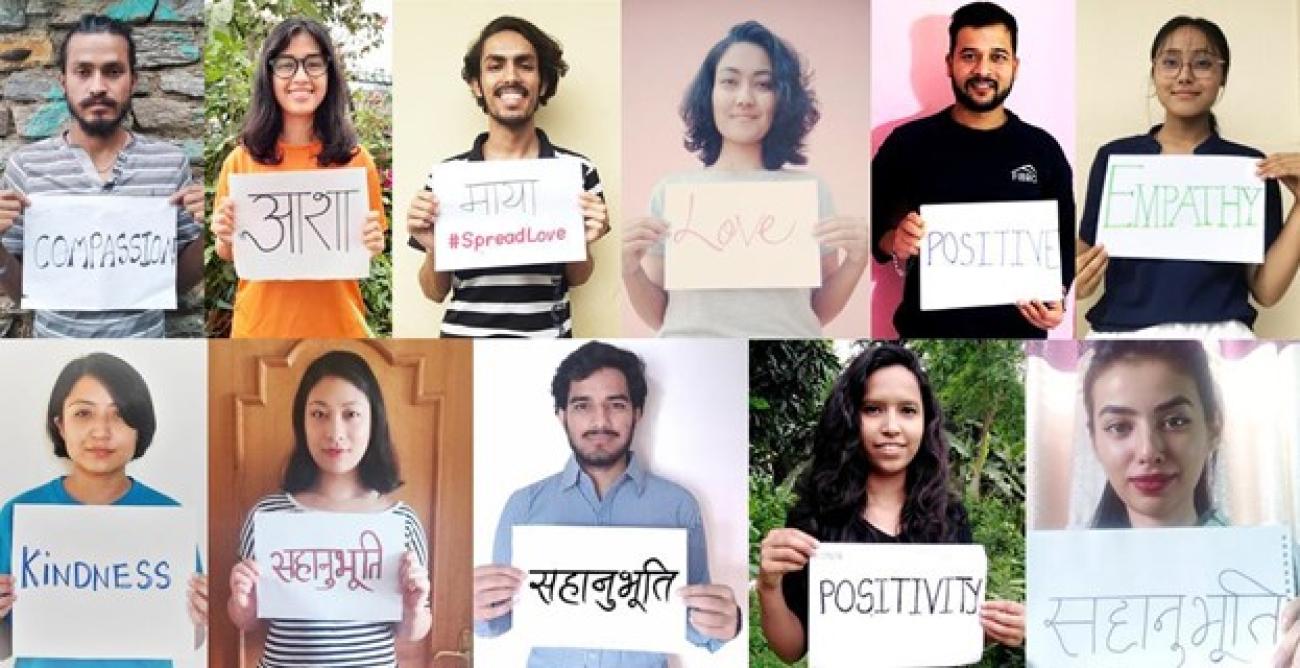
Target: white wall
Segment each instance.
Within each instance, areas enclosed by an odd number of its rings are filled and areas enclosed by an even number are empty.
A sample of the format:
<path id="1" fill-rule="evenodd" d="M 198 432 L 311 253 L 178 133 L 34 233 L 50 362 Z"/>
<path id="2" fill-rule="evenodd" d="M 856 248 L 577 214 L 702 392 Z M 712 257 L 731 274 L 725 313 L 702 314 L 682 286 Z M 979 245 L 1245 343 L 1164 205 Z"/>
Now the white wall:
<path id="1" fill-rule="evenodd" d="M 646 363 L 649 395 L 633 448 L 654 473 L 686 487 L 700 504 L 708 543 L 712 582 L 731 586 L 742 611 L 747 611 L 747 577 L 748 357 L 746 341 L 660 340 L 623 340 L 610 342 L 640 354 Z M 519 488 L 560 471 L 572 452 L 555 414 L 549 386 L 557 365 L 582 341 L 526 342 L 478 341 L 475 346 L 474 403 L 474 564 L 490 564 L 495 527 L 508 496 Z M 529 649 L 512 632 L 495 639 L 475 638 L 475 656 L 484 665 L 523 665 Z M 715 655 L 698 648 L 679 657 L 683 666 L 746 666 L 748 657 L 747 626 Z"/>
<path id="2" fill-rule="evenodd" d="M 45 412 L 54 380 L 69 360 L 94 352 L 107 352 L 123 359 L 139 371 L 150 388 L 157 418 L 157 429 L 153 442 L 143 457 L 128 464 L 127 474 L 173 498 L 193 515 L 203 561 L 207 565 L 207 354 L 205 341 L 59 341 L 7 340 L 0 351 L 0 421 L 4 428 L 4 464 L 0 469 L 0 502 L 69 472 L 68 460 L 57 458 L 45 429 Z M 206 646 L 196 651 L 191 666 L 206 666 Z M 0 667 L 13 666 L 12 660 L 0 661 Z"/>

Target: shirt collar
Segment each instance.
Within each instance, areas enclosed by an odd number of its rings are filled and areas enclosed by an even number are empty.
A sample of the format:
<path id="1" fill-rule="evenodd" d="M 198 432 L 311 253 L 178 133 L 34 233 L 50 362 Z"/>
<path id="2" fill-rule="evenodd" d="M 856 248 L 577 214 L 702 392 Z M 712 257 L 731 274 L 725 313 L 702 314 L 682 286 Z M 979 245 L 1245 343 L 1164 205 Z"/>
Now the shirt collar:
<path id="1" fill-rule="evenodd" d="M 1202 154 L 1213 153 L 1213 149 L 1224 142 L 1216 130 L 1212 130 L 1209 136 L 1197 146 L 1193 149 L 1193 154 Z M 1159 153 L 1162 147 L 1156 137 L 1163 124 L 1156 124 L 1150 128 L 1146 136 L 1155 153 Z"/>
<path id="2" fill-rule="evenodd" d="M 633 483 L 638 497 L 645 491 L 646 481 L 648 474 L 635 452 L 630 452 L 628 465 L 622 477 L 614 484 L 615 488 L 623 478 L 630 479 Z M 571 454 L 560 476 L 561 488 L 566 490 L 578 485 L 584 474 L 575 457 Z"/>
<path id="3" fill-rule="evenodd" d="M 535 128 L 539 144 L 539 158 L 555 158 L 555 148 L 544 131 L 539 128 Z M 483 132 L 476 137 L 472 147 L 466 158 L 470 161 L 485 161 L 483 147 L 489 136 L 489 132 Z"/>

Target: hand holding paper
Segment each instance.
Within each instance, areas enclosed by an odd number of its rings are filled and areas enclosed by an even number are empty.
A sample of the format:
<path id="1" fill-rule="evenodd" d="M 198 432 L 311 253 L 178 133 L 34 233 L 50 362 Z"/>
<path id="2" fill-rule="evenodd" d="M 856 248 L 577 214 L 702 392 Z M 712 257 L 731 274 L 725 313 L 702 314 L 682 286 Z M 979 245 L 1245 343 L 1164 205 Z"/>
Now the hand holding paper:
<path id="1" fill-rule="evenodd" d="M 1260 178 L 1273 179 L 1278 179 L 1288 187 L 1294 195 L 1300 196 L 1300 153 L 1276 153 L 1261 161 L 1257 167 L 1257 174 Z"/>
<path id="2" fill-rule="evenodd" d="M 585 231 L 585 240 L 588 245 L 604 237 L 610 230 L 606 205 L 599 196 L 584 191 L 580 196 L 580 206 L 583 212 Z"/>
<path id="3" fill-rule="evenodd" d="M 384 236 L 383 229 L 380 223 L 379 213 L 375 211 L 369 211 L 366 215 L 365 223 L 362 228 L 362 243 L 370 253 L 372 258 L 382 253 L 384 249 Z"/>
<path id="4" fill-rule="evenodd" d="M 169 202 L 182 208 L 193 218 L 196 223 L 202 224 L 205 216 L 205 205 L 204 190 L 202 184 L 192 183 L 173 194 Z"/>
<path id="5" fill-rule="evenodd" d="M 845 261 L 849 263 L 864 264 L 870 259 L 870 232 L 865 218 L 842 216 L 820 221 L 813 230 L 820 245 L 845 252 Z"/>
<path id="6" fill-rule="evenodd" d="M 24 208 L 30 206 L 30 202 L 23 193 L 11 190 L 1 190 L 0 195 L 0 233 L 4 232 L 13 225 L 15 219 L 22 214 Z"/>
<path id="7" fill-rule="evenodd" d="M 407 214 L 408 233 L 428 252 L 432 251 L 435 247 L 435 238 L 434 227 L 437 221 L 439 210 L 439 202 L 437 198 L 431 191 L 421 190 L 413 198 Z"/>
<path id="8" fill-rule="evenodd" d="M 678 591 L 689 611 L 688 618 L 693 627 L 704 636 L 723 641 L 728 641 L 735 637 L 739 629 L 739 612 L 732 589 L 726 585 L 714 584 L 687 585 Z"/>
<path id="9" fill-rule="evenodd" d="M 203 574 L 195 574 L 190 577 L 188 585 L 188 609 L 191 621 L 198 627 L 206 627 L 208 623 L 209 608 L 208 599 L 208 576 Z"/>
<path id="10" fill-rule="evenodd" d="M 1084 299 L 1090 297 L 1100 285 L 1108 268 L 1109 256 L 1103 244 L 1099 244 L 1081 253 L 1076 253 L 1076 266 L 1078 270 L 1075 280 L 1075 299 Z"/>
<path id="11" fill-rule="evenodd" d="M 511 611 L 516 597 L 527 575 L 520 569 L 504 565 L 485 565 L 474 568 L 474 621 L 487 621 L 501 617 Z"/>
<path id="12" fill-rule="evenodd" d="M 779 528 L 769 531 L 760 545 L 760 564 L 759 587 L 771 590 L 778 589 L 785 574 L 802 569 L 813 555 L 819 544 L 813 537 L 802 531 L 791 528 Z"/>
<path id="13" fill-rule="evenodd" d="M 1024 605 L 1018 602 L 997 600 L 987 600 L 981 607 L 980 614 L 981 624 L 987 637 L 992 640 L 1007 647 L 1018 647 L 1023 643 L 1025 632 L 1025 612 Z"/>
<path id="14" fill-rule="evenodd" d="M 662 241 L 668 232 L 669 224 L 663 220 L 651 217 L 640 217 L 625 222 L 622 237 L 622 267 L 625 275 L 633 274 L 643 271 L 641 263 L 648 250 Z"/>
<path id="15" fill-rule="evenodd" d="M 909 212 L 895 228 L 892 243 L 891 255 L 899 261 L 905 261 L 921 253 L 921 242 L 925 232 L 925 222 L 917 212 Z"/>
<path id="16" fill-rule="evenodd" d="M 0 619 L 4 619 L 8 615 L 12 608 L 15 596 L 13 585 L 13 576 L 9 575 L 0 575 Z"/>

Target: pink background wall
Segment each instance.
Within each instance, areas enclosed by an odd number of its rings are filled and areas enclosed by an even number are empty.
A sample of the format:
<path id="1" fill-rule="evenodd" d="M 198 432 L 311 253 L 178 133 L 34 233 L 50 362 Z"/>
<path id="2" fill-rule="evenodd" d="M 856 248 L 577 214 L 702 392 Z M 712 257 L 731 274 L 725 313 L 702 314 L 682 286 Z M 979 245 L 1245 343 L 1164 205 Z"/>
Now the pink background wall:
<path id="1" fill-rule="evenodd" d="M 706 4 L 690 0 L 625 0 L 623 7 L 623 75 L 622 79 L 624 216 L 629 218 L 648 214 L 651 188 L 665 174 L 701 168 L 701 162 L 682 147 L 684 127 L 676 109 L 709 49 L 735 24 L 750 19 L 758 20 L 797 50 L 814 73 L 812 82 L 822 116 L 807 141 L 808 169 L 823 178 L 831 188 L 837 214 L 869 217 L 868 53 L 866 43 L 869 32 L 867 3 L 856 0 L 826 0 L 812 3 L 742 0 L 712 0 Z M 829 337 L 866 337 L 871 329 L 867 274 L 841 315 L 824 329 Z M 624 337 L 654 335 L 624 303 Z"/>
<path id="2" fill-rule="evenodd" d="M 893 128 L 912 120 L 932 114 L 952 104 L 953 99 L 944 58 L 948 49 L 947 29 L 952 11 L 966 3 L 961 0 L 873 0 L 871 4 L 871 144 L 873 153 Z M 1002 0 L 998 3 L 1015 16 L 1019 29 L 1017 54 L 1021 60 L 1016 82 L 1006 106 L 1024 121 L 1045 129 L 1057 139 L 1075 170 L 1079 169 L 1075 154 L 1075 0 L 1044 2 L 1040 0 Z M 872 286 L 872 317 L 874 337 L 895 338 L 892 316 L 901 295 L 902 281 L 889 265 L 873 265 Z M 1051 333 L 1053 338 L 1072 337 L 1073 311 L 1069 310 L 1061 326 Z M 1072 294 L 1066 304 L 1073 304 Z"/>

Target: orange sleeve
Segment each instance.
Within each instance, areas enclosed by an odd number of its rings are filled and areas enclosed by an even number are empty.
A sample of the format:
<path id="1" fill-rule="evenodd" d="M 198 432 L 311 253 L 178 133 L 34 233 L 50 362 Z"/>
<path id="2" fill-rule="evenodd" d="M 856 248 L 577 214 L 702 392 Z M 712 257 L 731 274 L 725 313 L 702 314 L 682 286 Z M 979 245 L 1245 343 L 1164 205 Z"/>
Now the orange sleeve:
<path id="1" fill-rule="evenodd" d="M 369 207 L 371 211 L 378 211 L 381 227 L 387 229 L 388 223 L 384 210 L 382 196 L 382 182 L 376 165 L 371 155 L 365 147 L 358 145 L 358 152 L 357 161 L 366 169 L 368 185 L 369 201 Z"/>
<path id="2" fill-rule="evenodd" d="M 234 165 L 238 161 L 238 157 L 243 151 L 242 146 L 238 146 L 230 152 L 223 161 L 221 169 L 217 179 L 214 206 L 218 206 L 223 199 L 229 196 L 229 175 L 235 171 Z"/>

